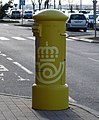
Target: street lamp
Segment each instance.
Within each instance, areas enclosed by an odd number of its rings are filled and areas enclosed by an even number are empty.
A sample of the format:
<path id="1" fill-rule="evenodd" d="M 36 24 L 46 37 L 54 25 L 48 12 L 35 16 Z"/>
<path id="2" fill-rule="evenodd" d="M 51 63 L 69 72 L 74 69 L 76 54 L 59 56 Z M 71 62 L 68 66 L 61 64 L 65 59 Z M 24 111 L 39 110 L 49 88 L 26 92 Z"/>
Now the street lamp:
<path id="1" fill-rule="evenodd" d="M 62 7 L 61 0 L 59 0 L 59 8 L 61 11 Z"/>
<path id="2" fill-rule="evenodd" d="M 96 38 L 96 7 L 97 1 L 95 0 L 93 0 L 93 5 L 94 17 L 94 24 L 95 36 Z"/>
<path id="3" fill-rule="evenodd" d="M 32 5 L 33 9 L 34 14 L 35 12 L 35 0 L 31 0 Z"/>
<path id="4" fill-rule="evenodd" d="M 82 11 L 82 0 L 80 0 L 80 11 Z"/>
<path id="5" fill-rule="evenodd" d="M 54 10 L 56 7 L 56 3 L 55 2 L 57 1 L 54 0 Z"/>

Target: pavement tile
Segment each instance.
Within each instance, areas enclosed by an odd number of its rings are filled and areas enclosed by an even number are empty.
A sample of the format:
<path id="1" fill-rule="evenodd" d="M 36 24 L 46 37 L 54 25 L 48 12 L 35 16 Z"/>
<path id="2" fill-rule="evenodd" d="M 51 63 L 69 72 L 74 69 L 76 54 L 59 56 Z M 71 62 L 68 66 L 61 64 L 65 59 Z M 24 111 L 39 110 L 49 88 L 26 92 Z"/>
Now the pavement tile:
<path id="1" fill-rule="evenodd" d="M 16 116 L 15 118 L 14 113 L 13 115 L 11 111 L 4 111 L 2 112 L 4 116 L 7 120 L 16 120 Z"/>
<path id="2" fill-rule="evenodd" d="M 79 115 L 79 117 L 85 120 L 99 120 L 99 118 L 98 118 L 94 115 L 90 113 L 90 112 L 80 108 L 76 106 L 72 106 L 73 109 L 71 110 L 74 112 L 78 115 Z"/>
<path id="3" fill-rule="evenodd" d="M 8 108 L 11 110 L 18 110 L 19 108 L 15 105 L 8 105 Z"/>
<path id="4" fill-rule="evenodd" d="M 24 105 L 17 105 L 18 108 L 22 111 L 27 111 L 28 109 L 28 107 Z"/>
<path id="5" fill-rule="evenodd" d="M 58 112 L 56 112 L 56 114 L 58 117 L 59 118 L 62 120 L 82 120 L 78 118 L 80 117 L 73 112 L 72 111 L 71 109 L 66 109 L 68 110 L 62 110 Z"/>
<path id="6" fill-rule="evenodd" d="M 15 103 L 21 102 L 20 98 L 18 97 L 11 97 L 11 99 L 14 103 L 17 102 Z"/>
<path id="7" fill-rule="evenodd" d="M 28 117 L 34 117 L 36 115 L 32 112 L 29 112 L 25 111 L 25 112 L 22 111 L 25 116 Z"/>
<path id="8" fill-rule="evenodd" d="M 13 105 L 15 104 L 11 101 L 5 101 L 5 104 L 9 105 Z"/>
<path id="9" fill-rule="evenodd" d="M 29 120 L 25 117 L 17 117 L 17 120 Z M 33 118 L 33 120 L 34 120 L 34 119 Z"/>
<path id="10" fill-rule="evenodd" d="M 0 102 L 3 102 L 2 98 L 0 96 Z"/>
<path id="11" fill-rule="evenodd" d="M 0 111 L 0 120 L 6 120 L 6 119 L 2 113 Z"/>
<path id="12" fill-rule="evenodd" d="M 40 120 L 38 118 L 33 116 L 34 117 L 28 117 L 28 120 Z"/>
<path id="13" fill-rule="evenodd" d="M 32 105 L 32 100 L 28 99 L 29 100 L 21 99 L 24 103 L 26 105 L 29 107 L 33 106 Z"/>
<path id="14" fill-rule="evenodd" d="M 0 105 L 0 109 L 3 113 L 3 111 L 8 111 L 9 109 L 7 105 Z"/>
<path id="15" fill-rule="evenodd" d="M 34 112 L 37 117 L 41 120 L 60 120 L 60 117 L 59 119 L 55 113 L 57 111 L 45 111 L 35 110 L 35 112 Z"/>
<path id="16" fill-rule="evenodd" d="M 11 112 L 15 115 L 13 116 L 20 117 L 25 117 L 25 115 L 20 111 L 15 111 L 17 112 L 13 111 Z"/>
<path id="17" fill-rule="evenodd" d="M 0 105 L 5 105 L 5 103 L 6 102 L 2 101 L 1 100 Z"/>
<path id="18" fill-rule="evenodd" d="M 45 116 L 44 111 L 34 110 L 33 111 L 35 115 L 35 117 L 36 115 L 38 119 L 42 120 L 46 120 L 46 114 Z"/>
<path id="19" fill-rule="evenodd" d="M 2 96 L 1 97 L 3 101 L 10 101 L 11 101 L 11 100 L 10 96 L 4 96 L 6 95 Z"/>

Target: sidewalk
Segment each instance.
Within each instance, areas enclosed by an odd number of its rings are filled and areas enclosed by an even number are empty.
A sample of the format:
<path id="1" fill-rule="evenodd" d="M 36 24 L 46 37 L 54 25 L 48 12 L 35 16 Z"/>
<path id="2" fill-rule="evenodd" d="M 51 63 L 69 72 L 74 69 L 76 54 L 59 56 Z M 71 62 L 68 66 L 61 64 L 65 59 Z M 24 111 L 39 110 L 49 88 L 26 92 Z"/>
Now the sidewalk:
<path id="1" fill-rule="evenodd" d="M 70 103 L 69 105 L 69 109 L 67 110 L 51 111 L 35 110 L 31 108 L 31 105 L 32 103 L 30 98 L 27 98 L 19 96 L 15 96 L 3 94 L 0 94 L 0 120 L 99 120 L 99 113 L 93 110 L 83 106 L 79 105 L 75 103 Z"/>

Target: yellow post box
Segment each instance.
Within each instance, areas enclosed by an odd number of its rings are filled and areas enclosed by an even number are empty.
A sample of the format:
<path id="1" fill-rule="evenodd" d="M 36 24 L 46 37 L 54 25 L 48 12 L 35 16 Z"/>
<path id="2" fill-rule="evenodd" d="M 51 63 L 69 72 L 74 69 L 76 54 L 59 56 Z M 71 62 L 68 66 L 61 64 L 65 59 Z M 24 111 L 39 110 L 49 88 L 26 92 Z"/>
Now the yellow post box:
<path id="1" fill-rule="evenodd" d="M 33 35 L 36 37 L 35 44 L 36 42 L 36 54 L 36 73 L 35 82 L 32 87 L 32 108 L 36 109 L 45 110 L 59 110 L 68 108 L 68 86 L 66 83 L 66 40 L 65 29 L 66 31 L 66 22 L 67 18 L 66 15 L 61 12 L 57 10 L 51 9 L 53 10 L 48 9 L 50 10 L 43 10 L 33 16 L 34 21 L 35 21 L 32 28 Z"/>

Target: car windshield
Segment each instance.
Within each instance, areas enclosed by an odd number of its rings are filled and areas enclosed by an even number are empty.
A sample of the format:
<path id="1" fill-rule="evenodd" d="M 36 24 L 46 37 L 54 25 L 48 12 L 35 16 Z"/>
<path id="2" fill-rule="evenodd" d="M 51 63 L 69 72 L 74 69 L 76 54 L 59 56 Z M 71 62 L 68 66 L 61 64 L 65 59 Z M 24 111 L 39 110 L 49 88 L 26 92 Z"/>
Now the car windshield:
<path id="1" fill-rule="evenodd" d="M 89 19 L 94 19 L 94 16 L 93 15 L 89 15 Z"/>
<path id="2" fill-rule="evenodd" d="M 13 14 L 19 14 L 21 12 L 17 11 L 13 11 Z"/>
<path id="3" fill-rule="evenodd" d="M 84 15 L 76 14 L 73 15 L 72 14 L 70 19 L 75 20 L 85 20 L 86 19 Z"/>
<path id="4" fill-rule="evenodd" d="M 32 11 L 25 11 L 25 13 L 32 13 Z"/>

